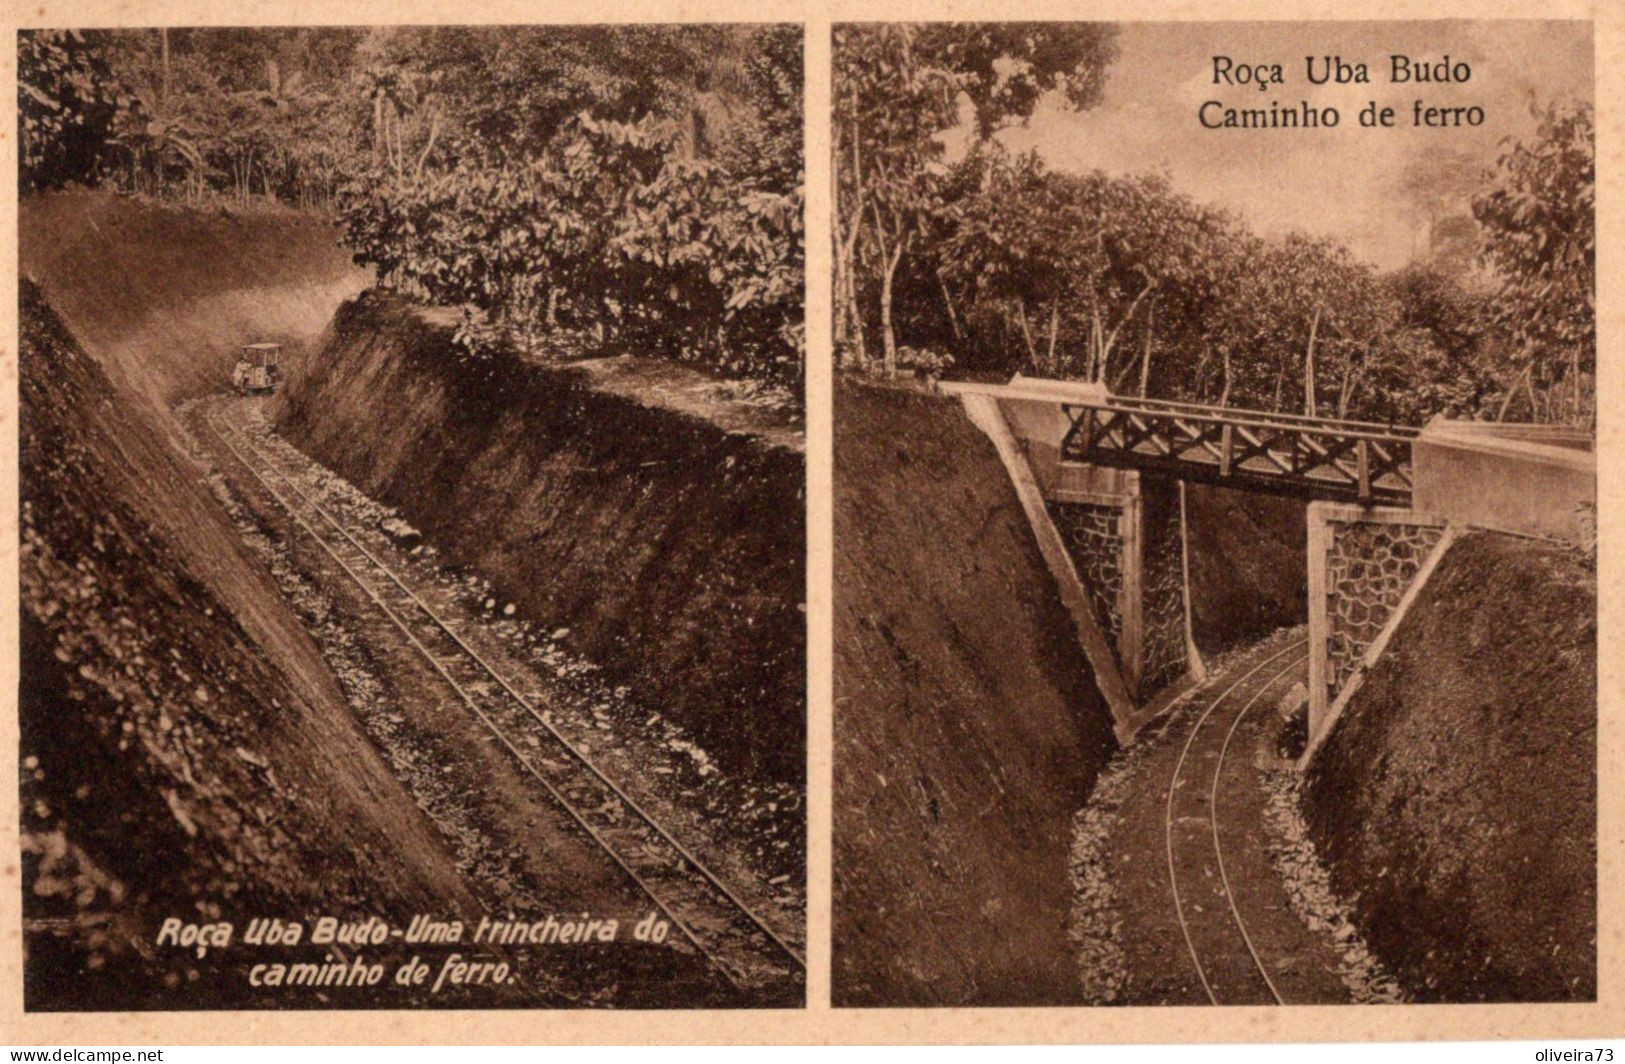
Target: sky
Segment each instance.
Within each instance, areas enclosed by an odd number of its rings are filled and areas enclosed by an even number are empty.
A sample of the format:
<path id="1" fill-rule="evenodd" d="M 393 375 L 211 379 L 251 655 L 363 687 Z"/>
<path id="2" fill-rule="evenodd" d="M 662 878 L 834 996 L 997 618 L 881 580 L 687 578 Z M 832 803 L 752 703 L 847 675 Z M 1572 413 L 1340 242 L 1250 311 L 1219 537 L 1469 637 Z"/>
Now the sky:
<path id="1" fill-rule="evenodd" d="M 1056 170 L 1124 172 L 1167 171 L 1176 187 L 1196 200 L 1231 209 L 1264 235 L 1295 230 L 1338 238 L 1382 269 L 1409 262 L 1419 233 L 1415 215 L 1394 192 L 1394 183 L 1410 159 L 1441 149 L 1471 152 L 1493 164 L 1506 137 L 1527 137 L 1535 129 L 1530 100 L 1593 99 L 1591 24 L 1581 21 L 1460 21 L 1436 22 L 1124 23 L 1100 105 L 1081 113 L 1069 112 L 1056 97 L 1045 98 L 1027 125 L 1004 130 L 999 138 L 1014 150 L 1035 149 Z M 1207 99 L 1236 107 L 1336 106 L 1342 117 L 1335 130 L 1204 129 L 1197 114 Z M 1470 65 L 1470 79 L 1462 84 L 1392 84 L 1389 75 L 1393 53 L 1430 63 L 1445 58 Z M 1215 55 L 1241 63 L 1281 65 L 1285 83 L 1268 87 L 1214 84 Z M 1428 129 L 1413 126 L 1413 102 L 1436 106 L 1482 106 L 1485 118 L 1478 128 Z M 1340 56 L 1346 64 L 1366 63 L 1370 84 L 1314 85 L 1305 76 L 1305 56 Z M 1369 101 L 1394 108 L 1394 129 L 1360 127 L 1358 113 Z"/>

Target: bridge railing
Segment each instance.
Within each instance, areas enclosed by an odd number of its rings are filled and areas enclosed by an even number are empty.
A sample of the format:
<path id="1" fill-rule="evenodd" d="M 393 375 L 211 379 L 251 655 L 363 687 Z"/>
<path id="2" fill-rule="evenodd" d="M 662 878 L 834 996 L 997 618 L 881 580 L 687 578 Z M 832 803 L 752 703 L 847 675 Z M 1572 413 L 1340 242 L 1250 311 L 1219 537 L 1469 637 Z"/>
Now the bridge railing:
<path id="1" fill-rule="evenodd" d="M 1100 465 L 1163 472 L 1173 476 L 1331 500 L 1406 504 L 1412 495 L 1411 446 L 1420 431 L 1409 427 L 1164 401 L 1112 397 L 1097 403 L 1062 403 L 1071 424 L 1060 447 L 1063 459 Z"/>
<path id="2" fill-rule="evenodd" d="M 1298 425 L 1332 429 L 1374 432 L 1386 435 L 1414 438 L 1420 434 L 1421 428 L 1388 422 L 1379 422 L 1301 414 L 1282 411 L 1263 411 L 1246 408 L 1127 396 L 1108 395 L 1102 405 L 1117 409 L 1190 415 L 1196 417 L 1218 417 L 1228 420 L 1245 420 L 1250 423 L 1287 426 Z"/>

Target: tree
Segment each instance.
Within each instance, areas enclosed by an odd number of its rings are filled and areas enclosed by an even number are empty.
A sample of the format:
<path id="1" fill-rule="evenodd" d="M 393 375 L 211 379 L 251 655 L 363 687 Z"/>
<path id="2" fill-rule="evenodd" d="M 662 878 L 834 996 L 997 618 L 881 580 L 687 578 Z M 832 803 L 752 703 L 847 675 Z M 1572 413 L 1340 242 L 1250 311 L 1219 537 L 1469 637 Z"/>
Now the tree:
<path id="1" fill-rule="evenodd" d="M 1105 70 L 1114 52 L 1114 29 L 1090 23 L 993 25 L 959 24 L 840 24 L 834 35 L 834 130 L 832 147 L 836 188 L 836 342 L 861 362 L 867 362 L 865 295 L 870 296 L 882 346 L 882 366 L 887 374 L 896 373 L 897 349 L 894 297 L 901 269 L 929 222 L 938 185 L 944 177 L 942 133 L 960 124 L 961 106 L 969 108 L 978 138 L 984 140 L 1001 126 L 1026 119 L 1045 92 L 1059 91 L 1071 107 L 1088 107 L 1098 100 Z"/>
<path id="2" fill-rule="evenodd" d="M 71 30 L 25 30 L 18 32 L 18 64 L 19 164 L 22 186 L 28 191 L 56 188 L 71 182 L 90 183 L 96 179 L 111 137 L 117 102 L 116 88 L 105 54 L 105 35 Z"/>
<path id="3" fill-rule="evenodd" d="M 1159 319 L 1166 335 L 1180 330 L 1214 283 L 1212 254 L 1228 223 L 1221 215 L 1172 192 L 1163 176 L 1153 175 L 1114 177 L 1098 172 L 1080 175 L 1046 172 L 1035 155 L 1009 160 L 997 156 L 969 161 L 969 168 L 981 175 L 981 186 L 960 194 L 941 211 L 950 220 L 937 265 L 945 283 L 974 314 L 994 305 L 1019 341 L 1027 364 L 1042 374 L 1076 376 L 1121 387 L 1135 371 L 1147 385 Z"/>
<path id="4" fill-rule="evenodd" d="M 21 41 L 25 181 L 36 187 L 109 177 L 131 192 L 194 198 L 225 193 L 244 206 L 256 198 L 333 207 L 357 261 L 377 268 L 378 282 L 414 298 L 462 306 L 469 321 L 461 335 L 477 348 L 494 335 L 533 352 L 544 338 L 565 350 L 617 344 L 788 383 L 801 376 L 804 344 L 803 279 L 802 32 L 794 26 L 636 26 L 211 29 L 25 34 Z"/>
<path id="5" fill-rule="evenodd" d="M 961 364 L 1097 381 L 1115 390 L 1331 416 L 1418 419 L 1441 411 L 1470 412 L 1476 407 L 1481 302 L 1470 297 L 1461 279 L 1435 267 L 1415 267 L 1402 283 L 1383 277 L 1335 241 L 1294 234 L 1268 241 L 1251 233 L 1235 219 L 1174 191 L 1162 175 L 1049 172 L 1034 154 L 1013 158 L 985 144 L 938 181 L 936 202 L 904 290 L 910 335 L 948 343 Z M 934 326 L 922 307 L 934 308 L 941 325 Z"/>
<path id="6" fill-rule="evenodd" d="M 1101 99 L 1107 69 L 1116 56 L 1116 28 L 1103 23 L 988 22 L 984 23 L 935 23 L 920 25 L 917 49 L 922 56 L 959 75 L 959 87 L 973 109 L 977 138 L 985 140 L 1002 127 L 1028 119 L 1044 94 L 1056 92 L 1069 108 L 1079 111 L 1095 106 Z"/>
<path id="7" fill-rule="evenodd" d="M 706 361 L 733 372 L 791 382 L 801 374 L 803 253 L 799 37 L 790 28 L 658 27 L 565 27 L 520 32 L 461 29 L 379 33 L 367 43 L 358 87 L 366 106 L 351 109 L 372 148 L 340 192 L 346 239 L 360 261 L 376 264 L 385 283 L 423 299 L 463 305 L 527 351 L 548 340 L 564 346 L 626 344 L 646 353 Z M 715 152 L 693 121 L 698 106 L 725 123 Z M 487 75 L 471 81 L 469 67 Z"/>
<path id="8" fill-rule="evenodd" d="M 1432 256 L 1440 244 L 1441 226 L 1451 220 L 1472 222 L 1469 213 L 1472 198 L 1486 180 L 1488 168 L 1477 155 L 1459 149 L 1433 148 L 1414 156 L 1402 169 L 1395 183 L 1396 191 L 1410 206 L 1421 241 L 1422 253 Z"/>
<path id="9" fill-rule="evenodd" d="M 798 26 L 767 26 L 755 28 L 747 40 L 749 51 L 742 64 L 740 95 L 747 109 L 716 154 L 723 166 L 751 186 L 780 193 L 790 193 L 801 186 L 804 172 L 802 95 L 804 82 L 802 32 Z"/>
<path id="10" fill-rule="evenodd" d="M 1595 325 L 1595 160 L 1593 112 L 1589 104 L 1577 104 L 1537 111 L 1538 127 L 1532 141 L 1513 144 L 1500 157 L 1492 186 L 1474 200 L 1474 214 L 1484 231 L 1483 257 L 1500 277 L 1492 318 L 1517 351 L 1497 414 L 1504 419 L 1521 393 L 1526 396 L 1531 418 L 1584 423 L 1594 419 Z"/>

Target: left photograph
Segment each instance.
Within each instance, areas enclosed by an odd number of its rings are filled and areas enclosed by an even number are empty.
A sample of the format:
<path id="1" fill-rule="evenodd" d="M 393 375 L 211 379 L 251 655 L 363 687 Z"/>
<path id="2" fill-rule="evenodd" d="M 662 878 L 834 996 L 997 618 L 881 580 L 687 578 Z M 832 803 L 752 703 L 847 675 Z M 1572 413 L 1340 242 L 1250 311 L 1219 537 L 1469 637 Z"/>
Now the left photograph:
<path id="1" fill-rule="evenodd" d="M 806 692 L 802 27 L 785 25 L 579 26 L 28 30 L 18 34 L 21 876 L 25 1007 L 32 1011 L 126 1010 L 800 1007 L 805 1002 Z"/>

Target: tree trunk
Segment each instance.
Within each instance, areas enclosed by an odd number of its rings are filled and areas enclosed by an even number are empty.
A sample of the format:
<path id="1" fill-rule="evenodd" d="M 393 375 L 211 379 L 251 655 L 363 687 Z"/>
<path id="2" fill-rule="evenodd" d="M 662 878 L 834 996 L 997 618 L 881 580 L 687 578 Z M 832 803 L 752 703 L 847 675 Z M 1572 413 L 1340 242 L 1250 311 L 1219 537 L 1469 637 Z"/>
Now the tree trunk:
<path id="1" fill-rule="evenodd" d="M 1312 320 L 1306 349 L 1304 413 L 1310 416 L 1316 416 L 1315 343 L 1322 309 L 1317 305 Z"/>
<path id="2" fill-rule="evenodd" d="M 1154 325 L 1154 304 L 1148 312 L 1148 321 L 1144 339 L 1139 386 L 1139 396 L 1143 398 L 1147 396 L 1151 360 Z"/>
<path id="3" fill-rule="evenodd" d="M 882 277 L 880 300 L 881 325 L 884 355 L 884 372 L 888 378 L 895 378 L 897 369 L 897 353 L 892 314 L 893 277 L 904 251 L 900 241 L 894 248 L 886 263 Z"/>
<path id="4" fill-rule="evenodd" d="M 836 293 L 838 311 L 844 311 L 849 331 L 847 337 L 853 345 L 859 366 L 868 366 L 869 359 L 859 294 L 857 247 L 861 233 L 865 203 L 862 180 L 862 158 L 860 138 L 854 134 L 852 141 L 852 194 L 854 200 L 844 244 L 839 250 L 844 264 L 845 291 Z"/>
<path id="5" fill-rule="evenodd" d="M 1527 360 L 1523 371 L 1508 386 L 1498 410 L 1495 420 L 1499 422 L 1505 421 L 1513 398 L 1517 391 L 1520 384 L 1532 373 L 1533 365 L 1533 355 L 1531 354 Z"/>
<path id="6" fill-rule="evenodd" d="M 1133 316 L 1142 300 L 1156 288 L 1156 282 L 1148 280 L 1145 286 L 1136 296 L 1122 317 L 1102 344 L 1099 376 L 1102 381 L 1106 378 L 1108 360 L 1121 330 Z"/>
<path id="7" fill-rule="evenodd" d="M 1028 353 L 1029 365 L 1038 368 L 1036 349 L 1032 337 L 1026 313 L 1024 300 L 1018 298 L 1016 302 L 1016 319 L 1020 327 L 1021 333 Z"/>
<path id="8" fill-rule="evenodd" d="M 937 278 L 956 343 L 962 344 L 964 340 L 964 334 L 956 311 L 951 293 L 945 281 L 939 272 Z M 1051 345 L 1053 353 L 1053 339 Z"/>
<path id="9" fill-rule="evenodd" d="M 858 296 L 858 283 L 855 265 L 848 269 L 846 303 L 851 325 L 851 339 L 860 365 L 867 365 L 869 358 L 867 350 L 866 330 L 862 315 L 861 306 Z"/>
<path id="10" fill-rule="evenodd" d="M 838 211 L 835 220 L 835 265 L 834 304 L 835 319 L 832 325 L 835 331 L 835 348 L 838 352 L 847 345 L 847 336 L 850 335 L 851 325 L 847 321 L 847 256 L 844 249 L 847 244 L 847 236 L 840 226 L 840 217 Z"/>
<path id="11" fill-rule="evenodd" d="M 1580 378 L 1579 345 L 1575 344 L 1570 347 L 1570 373 L 1573 379 L 1573 410 L 1570 420 L 1572 424 L 1578 425 L 1582 424 L 1582 406 L 1583 398 Z"/>
<path id="12" fill-rule="evenodd" d="M 1359 383 L 1355 371 L 1355 367 L 1351 365 L 1345 374 L 1340 388 L 1337 409 L 1337 415 L 1339 419 L 1347 419 L 1350 403 Z"/>
<path id="13" fill-rule="evenodd" d="M 1192 393 L 1199 398 L 1206 395 L 1206 377 L 1208 373 L 1212 355 L 1212 348 L 1210 343 L 1204 343 L 1202 352 L 1192 372 Z"/>
<path id="14" fill-rule="evenodd" d="M 1093 382 L 1104 378 L 1104 368 L 1100 355 L 1104 335 L 1101 324 L 1098 304 L 1091 305 L 1091 317 L 1086 360 L 1086 379 Z"/>
<path id="15" fill-rule="evenodd" d="M 1052 300 L 1048 332 L 1047 353 L 1047 372 L 1052 376 L 1059 376 L 1056 359 L 1056 349 L 1058 329 L 1058 298 Z"/>
<path id="16" fill-rule="evenodd" d="M 855 246 L 861 218 L 854 218 L 846 232 L 839 232 L 836 250 L 836 271 L 833 296 L 835 316 L 835 341 L 838 346 L 851 345 L 859 365 L 866 364 L 868 359 L 857 291 Z"/>

